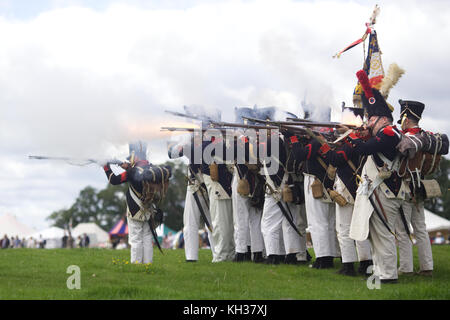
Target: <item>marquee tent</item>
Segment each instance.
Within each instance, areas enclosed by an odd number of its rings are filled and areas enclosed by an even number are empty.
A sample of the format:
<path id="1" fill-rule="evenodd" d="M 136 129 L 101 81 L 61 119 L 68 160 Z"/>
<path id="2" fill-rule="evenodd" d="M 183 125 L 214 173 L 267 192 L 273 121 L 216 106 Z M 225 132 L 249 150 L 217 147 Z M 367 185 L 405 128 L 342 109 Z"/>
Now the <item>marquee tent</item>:
<path id="1" fill-rule="evenodd" d="M 57 227 L 53 226 L 30 235 L 32 238 L 39 241 L 41 239 L 41 235 L 43 240 L 46 240 L 46 243 L 45 248 L 49 249 L 56 248 L 61 248 L 62 246 L 62 237 L 63 237 L 65 233 L 64 229 Z"/>
<path id="2" fill-rule="evenodd" d="M 8 213 L 0 216 L 0 237 L 3 238 L 5 234 L 10 238 L 18 236 L 20 239 L 27 238 L 31 234 L 35 232 L 35 230 L 22 223 L 17 220 L 15 216 Z"/>
<path id="3" fill-rule="evenodd" d="M 427 232 L 431 232 L 443 230 L 450 230 L 450 220 L 448 220 L 435 214 L 430 211 L 425 209 L 424 211 L 425 215 L 425 221 L 427 228 Z"/>
<path id="4" fill-rule="evenodd" d="M 83 237 L 85 233 L 88 235 L 90 242 L 89 246 L 92 247 L 102 246 L 109 241 L 109 237 L 108 233 L 98 226 L 96 223 L 91 222 L 89 223 L 81 223 L 76 226 L 72 231 L 72 235 L 75 239 L 79 236 Z"/>

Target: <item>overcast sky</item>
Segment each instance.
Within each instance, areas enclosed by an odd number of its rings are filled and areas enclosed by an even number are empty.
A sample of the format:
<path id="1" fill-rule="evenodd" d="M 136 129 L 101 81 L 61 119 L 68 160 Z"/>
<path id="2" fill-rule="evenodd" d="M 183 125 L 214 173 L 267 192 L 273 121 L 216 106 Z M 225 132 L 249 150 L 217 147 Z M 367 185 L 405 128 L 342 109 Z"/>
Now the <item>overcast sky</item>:
<path id="1" fill-rule="evenodd" d="M 105 187 L 107 181 L 102 169 L 97 166 L 78 167 L 60 163 L 27 160 L 29 154 L 82 157 L 127 157 L 127 141 L 138 137 L 150 141 L 150 159 L 156 163 L 167 161 L 165 141 L 171 137 L 159 133 L 159 126 L 180 124 L 180 119 L 164 116 L 163 109 L 182 111 L 182 105 L 200 105 L 222 109 L 225 120 L 232 120 L 234 106 L 277 106 L 302 116 L 300 104 L 306 93 L 306 100 L 320 107 L 329 106 L 333 107 L 332 120 L 338 120 L 341 101 L 350 106 L 357 72 L 363 65 L 363 49 L 362 44 L 343 54 L 339 60 L 331 58 L 335 53 L 362 36 L 376 2 L 382 8 L 376 24 L 385 72 L 393 61 L 407 71 L 391 92 L 388 100 L 395 106 L 394 118 L 399 116 L 398 98 L 420 100 L 426 104 L 422 126 L 433 131 L 450 133 L 449 110 L 450 5 L 445 1 L 297 1 L 290 0 L 264 1 L 158 1 L 66 0 L 0 0 L 0 162 L 4 166 L 0 172 L 0 214 L 11 212 L 22 222 L 38 230 L 50 224 L 44 219 L 54 211 L 70 207 L 81 189 L 89 185 L 99 189 Z"/>

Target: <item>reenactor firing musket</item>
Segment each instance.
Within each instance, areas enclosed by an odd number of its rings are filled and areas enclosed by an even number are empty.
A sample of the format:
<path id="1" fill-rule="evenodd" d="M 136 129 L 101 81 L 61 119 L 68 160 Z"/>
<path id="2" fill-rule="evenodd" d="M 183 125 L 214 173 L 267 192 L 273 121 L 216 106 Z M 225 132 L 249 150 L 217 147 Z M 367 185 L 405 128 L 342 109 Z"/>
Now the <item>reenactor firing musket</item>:
<path id="1" fill-rule="evenodd" d="M 29 159 L 36 160 L 43 160 L 62 161 L 68 163 L 72 165 L 83 166 L 91 164 L 97 164 L 102 166 L 107 163 L 116 165 L 120 166 L 125 162 L 117 159 L 79 159 L 67 157 L 59 157 L 41 156 L 37 156 L 31 155 L 30 154 Z"/>

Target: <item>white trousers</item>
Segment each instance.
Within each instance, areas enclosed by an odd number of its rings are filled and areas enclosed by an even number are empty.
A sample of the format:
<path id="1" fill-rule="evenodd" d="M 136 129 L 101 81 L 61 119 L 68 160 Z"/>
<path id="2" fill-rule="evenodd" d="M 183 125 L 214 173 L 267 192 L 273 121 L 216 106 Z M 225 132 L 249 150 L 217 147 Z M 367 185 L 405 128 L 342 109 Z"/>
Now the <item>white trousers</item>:
<path id="1" fill-rule="evenodd" d="M 285 217 L 282 212 L 273 196 L 266 193 L 261 223 L 261 228 L 267 255 L 281 255 L 295 253 L 299 253 L 301 250 L 300 237 Z M 298 206 L 279 201 L 289 215 L 289 210 L 291 211 L 294 224 L 297 224 L 299 220 L 299 210 Z M 288 211 L 287 205 L 290 207 Z"/>
<path id="2" fill-rule="evenodd" d="M 421 271 L 429 270 L 433 270 L 433 261 L 431 245 L 428 233 L 426 230 L 423 202 L 417 203 L 417 207 L 412 201 L 404 201 L 402 207 L 405 215 L 406 221 L 412 225 L 418 251 L 418 255 L 420 268 Z M 400 216 L 399 216 L 396 222 L 396 230 L 398 239 L 399 255 L 399 271 L 406 272 L 413 272 L 413 257 L 412 244 L 407 234 L 403 223 Z"/>
<path id="3" fill-rule="evenodd" d="M 297 225 L 297 227 L 300 232 L 303 236 L 299 237 L 300 239 L 300 251 L 296 256 L 298 261 L 305 261 L 307 260 L 306 249 L 306 234 L 307 234 L 306 230 L 308 226 L 308 222 L 307 221 L 305 204 L 300 204 L 302 205 L 295 205 L 296 209 L 299 213 L 299 217 Z"/>
<path id="4" fill-rule="evenodd" d="M 201 217 L 200 211 L 194 197 L 193 190 L 193 186 L 188 185 L 186 194 L 185 207 L 184 206 L 183 221 L 184 226 L 183 228 L 183 232 L 185 244 L 185 252 L 186 260 L 198 260 L 199 244 L 199 233 L 198 233 L 200 225 Z M 201 196 L 201 191 L 197 191 L 197 195 L 200 202 L 202 206 L 204 212 L 211 226 L 211 218 L 209 208 L 206 203 L 202 195 Z M 214 249 L 214 244 L 210 230 L 207 228 L 209 243 L 210 241 L 210 247 L 213 252 Z"/>
<path id="5" fill-rule="evenodd" d="M 212 226 L 213 228 L 212 237 L 214 245 L 213 256 L 212 262 L 216 262 L 229 261 L 233 259 L 235 255 L 234 230 L 233 222 L 232 201 L 231 199 L 218 199 L 214 192 L 215 187 L 212 185 L 219 183 L 211 180 L 210 176 L 204 174 L 203 177 L 208 191 L 210 206 L 210 211 Z"/>
<path id="6" fill-rule="evenodd" d="M 343 264 L 344 263 L 354 262 L 359 261 L 371 260 L 371 249 L 369 240 L 359 241 L 354 240 L 349 237 L 351 220 L 352 220 L 353 208 L 354 208 L 353 204 L 348 204 L 342 207 L 336 204 L 336 226 L 337 236 L 339 243 L 341 254 Z"/>
<path id="7" fill-rule="evenodd" d="M 131 263 L 144 263 L 144 264 L 153 262 L 153 238 L 148 221 L 143 222 L 141 221 L 131 219 L 127 217 L 129 233 L 128 237 L 130 237 L 128 241 L 131 247 Z"/>
<path id="8" fill-rule="evenodd" d="M 309 175 L 305 175 L 304 180 L 305 200 L 306 214 L 314 250 L 316 258 L 326 256 L 339 257 L 340 255 L 336 231 L 336 224 L 335 203 L 325 203 L 319 199 L 315 199 L 312 194 L 311 184 L 313 183 L 315 178 Z"/>
<path id="9" fill-rule="evenodd" d="M 261 224 L 262 210 L 251 206 L 249 198 L 242 196 L 237 192 L 238 180 L 238 176 L 235 168 L 235 173 L 232 184 L 232 201 L 233 209 L 234 231 L 234 239 L 237 253 L 247 253 L 247 246 L 250 246 L 252 252 L 262 252 L 264 248 L 264 243 L 261 228 Z"/>
<path id="10" fill-rule="evenodd" d="M 375 212 L 373 212 L 369 221 L 369 237 L 372 248 L 372 254 L 374 266 L 374 273 L 382 279 L 398 279 L 397 266 L 397 252 L 395 240 L 395 237 L 386 227 Z M 400 199 L 392 198 L 387 198 L 378 186 L 375 190 L 377 193 L 387 218 L 387 224 L 392 232 L 394 232 L 396 221 L 399 215 L 399 208 L 404 201 Z M 374 195 L 372 195 L 377 208 L 383 219 L 385 219 Z"/>

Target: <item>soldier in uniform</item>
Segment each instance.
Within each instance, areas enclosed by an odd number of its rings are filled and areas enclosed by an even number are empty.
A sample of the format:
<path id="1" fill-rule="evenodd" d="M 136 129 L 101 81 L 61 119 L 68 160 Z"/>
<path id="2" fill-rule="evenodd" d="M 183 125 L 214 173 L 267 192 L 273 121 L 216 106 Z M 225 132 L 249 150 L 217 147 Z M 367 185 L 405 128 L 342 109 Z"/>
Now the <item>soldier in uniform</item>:
<path id="1" fill-rule="evenodd" d="M 354 152 L 350 158 L 342 148 L 337 148 L 334 150 L 330 150 L 327 155 L 329 157 L 331 165 L 337 168 L 337 174 L 334 186 L 334 190 L 333 197 L 335 195 L 340 198 L 335 200 L 336 204 L 336 230 L 341 252 L 342 266 L 338 273 L 345 275 L 352 276 L 356 275 L 354 268 L 354 263 L 359 260 L 360 262 L 359 273 L 366 275 L 367 268 L 372 264 L 370 244 L 368 240 L 360 241 L 355 241 L 349 237 L 350 225 L 353 212 L 354 199 L 356 198 L 356 192 L 359 182 L 361 171 L 365 161 L 366 157 Z M 361 123 L 364 116 L 364 109 L 360 108 L 352 108 L 344 107 L 343 111 L 348 110 L 356 117 L 360 117 Z M 348 143 L 345 139 L 342 143 Z M 356 131 L 353 135 L 358 134 Z"/>
<path id="2" fill-rule="evenodd" d="M 413 142 L 418 152 L 416 157 L 406 160 L 408 165 L 403 176 L 405 180 L 410 187 L 411 192 L 411 196 L 403 203 L 402 208 L 405 215 L 405 221 L 399 216 L 397 220 L 396 228 L 398 239 L 400 265 L 399 266 L 399 273 L 404 274 L 413 274 L 413 264 L 412 243 L 405 229 L 411 223 L 413 228 L 417 246 L 420 269 L 419 274 L 424 275 L 431 276 L 433 269 L 433 260 L 431 246 L 429 236 L 426 230 L 424 211 L 424 200 L 425 196 L 421 187 L 424 174 L 421 170 L 423 165 L 421 149 L 423 149 L 421 136 L 422 138 L 424 131 L 420 128 L 419 123 L 425 106 L 422 102 L 415 101 L 399 100 L 401 108 L 400 119 L 398 122 L 401 126 L 403 134 Z M 410 167 L 410 163 L 414 168 Z"/>
<path id="3" fill-rule="evenodd" d="M 361 241 L 369 237 L 371 244 L 375 275 L 379 277 L 382 283 L 396 283 L 398 278 L 397 269 L 397 254 L 394 231 L 395 223 L 400 213 L 400 209 L 409 190 L 398 175 L 398 166 L 399 154 L 396 149 L 401 137 L 401 133 L 392 123 L 392 112 L 380 92 L 371 87 L 366 73 L 362 69 L 356 74 L 365 92 L 361 99 L 368 115 L 367 127 L 372 137 L 366 141 L 358 138 L 349 138 L 353 147 L 344 146 L 346 154 L 350 157 L 355 153 L 368 156 L 361 175 L 363 180 L 357 191 L 350 230 L 350 238 Z"/>
<path id="4" fill-rule="evenodd" d="M 212 222 L 212 240 L 214 244 L 214 251 L 213 262 L 230 261 L 234 259 L 235 255 L 234 228 L 233 223 L 232 192 L 231 184 L 233 175 L 229 165 L 225 163 L 227 151 L 227 142 L 220 134 L 217 136 L 207 137 L 208 141 L 204 141 L 202 147 L 204 158 L 206 153 L 212 157 L 211 161 L 203 162 L 201 169 L 203 176 L 204 182 L 207 188 L 209 200 L 211 218 Z M 215 151 L 222 149 L 223 158 L 221 159 Z"/>
<path id="5" fill-rule="evenodd" d="M 236 254 L 233 261 L 238 262 L 253 260 L 256 263 L 263 262 L 263 257 L 264 243 L 261 228 L 262 205 L 264 200 L 262 194 L 258 194 L 257 190 L 263 187 L 258 184 L 264 183 L 262 177 L 259 176 L 257 164 L 252 166 L 249 162 L 249 154 L 248 150 L 244 150 L 245 159 L 241 159 L 237 158 L 237 152 L 235 153 L 236 159 L 236 163 L 234 167 L 234 176 L 232 184 L 232 197 L 233 209 L 234 231 L 234 238 L 236 246 Z M 242 116 L 246 116 L 254 118 L 259 118 L 255 108 L 235 108 L 236 122 L 240 123 L 244 122 Z M 242 135 L 237 141 L 237 143 L 244 142 L 239 146 L 247 147 L 248 137 Z"/>
<path id="6" fill-rule="evenodd" d="M 305 161 L 303 173 L 304 175 L 304 187 L 306 214 L 316 259 L 311 266 L 318 269 L 334 268 L 333 259 L 340 256 L 335 226 L 336 222 L 335 206 L 327 191 L 333 187 L 335 177 L 328 174 L 329 160 L 326 156 L 326 152 L 329 148 L 328 145 L 322 145 L 316 139 L 312 139 L 304 146 L 298 142 L 298 138 L 293 135 L 290 139 L 295 159 L 300 162 Z"/>
<path id="7" fill-rule="evenodd" d="M 211 231 L 211 219 L 208 202 L 208 195 L 201 171 L 201 164 L 194 164 L 194 151 L 196 140 L 192 134 L 189 144 L 173 144 L 169 146 L 168 154 L 171 159 L 182 157 L 184 154 L 189 160 L 188 171 L 187 175 L 188 181 L 183 216 L 183 225 L 184 245 L 186 262 L 194 262 L 198 261 L 199 243 L 199 238 L 198 233 L 201 219 L 205 222 L 207 228 L 207 232 L 213 257 L 214 257 L 214 244 Z M 199 145 L 201 148 L 201 137 L 199 137 Z M 183 153 L 189 151 L 185 154 Z"/>
<path id="8" fill-rule="evenodd" d="M 282 262 L 289 264 L 298 264 L 298 260 L 297 256 L 299 253 L 306 258 L 306 246 L 302 248 L 301 236 L 306 236 L 302 235 L 297 226 L 300 222 L 300 211 L 298 206 L 289 199 L 284 191 L 292 182 L 292 177 L 286 169 L 287 161 L 287 149 L 284 141 L 278 132 L 271 132 L 266 143 L 263 143 L 266 149 L 264 153 L 267 157 L 261 158 L 267 187 L 265 196 L 261 226 L 267 257 L 267 263 L 274 264 L 278 264 Z"/>
<path id="9" fill-rule="evenodd" d="M 160 183 L 165 180 L 166 184 L 163 188 L 167 188 L 168 182 L 170 174 L 163 173 L 157 178 L 155 174 L 147 170 L 150 166 L 149 162 L 146 159 L 147 146 L 143 141 L 134 142 L 129 144 L 130 158 L 129 156 L 130 163 L 125 163 L 120 166 L 127 171 L 125 171 L 119 175 L 114 174 L 108 163 L 103 167 L 109 182 L 114 185 L 118 185 L 127 182 L 129 183 L 129 188 L 126 194 L 127 208 L 127 219 L 129 231 L 129 243 L 131 246 L 131 263 L 151 263 L 153 260 L 153 238 L 150 223 L 153 223 L 156 214 L 160 215 L 159 219 L 162 219 L 162 213 L 153 206 L 149 207 L 146 202 L 148 200 L 147 196 L 149 195 L 156 201 L 161 200 L 163 195 L 149 194 L 144 186 L 147 178 Z M 155 195 L 160 198 L 156 200 Z"/>

